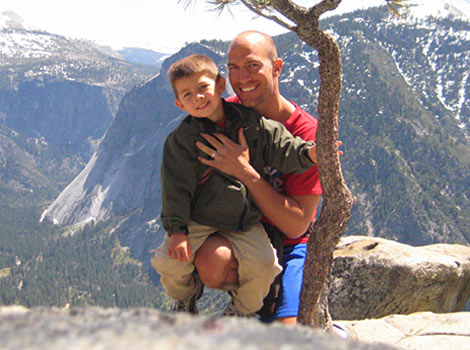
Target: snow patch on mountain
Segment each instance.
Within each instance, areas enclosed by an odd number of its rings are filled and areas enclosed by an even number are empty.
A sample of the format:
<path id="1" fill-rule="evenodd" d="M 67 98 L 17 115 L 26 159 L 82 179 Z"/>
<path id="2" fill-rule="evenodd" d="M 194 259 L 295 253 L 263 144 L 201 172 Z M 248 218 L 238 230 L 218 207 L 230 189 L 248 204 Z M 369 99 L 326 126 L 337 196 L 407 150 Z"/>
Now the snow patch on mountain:
<path id="1" fill-rule="evenodd" d="M 11 58 L 19 57 L 24 58 L 43 58 L 51 56 L 51 49 L 55 48 L 53 39 L 50 34 L 42 33 L 37 33 L 33 36 L 30 32 L 11 30 L 3 33 L 7 35 L 0 35 L 0 55 Z"/>
<path id="2" fill-rule="evenodd" d="M 466 0 L 454 0 L 450 1 L 434 0 L 422 0 L 418 1 L 408 1 L 411 6 L 411 15 L 416 18 L 435 17 L 449 17 L 449 16 L 466 20 L 470 20 L 470 2 Z"/>
<path id="3" fill-rule="evenodd" d="M 37 29 L 25 22 L 22 18 L 12 11 L 5 11 L 0 14 L 0 30 L 6 28 L 10 29 L 23 30 L 35 30 Z"/>

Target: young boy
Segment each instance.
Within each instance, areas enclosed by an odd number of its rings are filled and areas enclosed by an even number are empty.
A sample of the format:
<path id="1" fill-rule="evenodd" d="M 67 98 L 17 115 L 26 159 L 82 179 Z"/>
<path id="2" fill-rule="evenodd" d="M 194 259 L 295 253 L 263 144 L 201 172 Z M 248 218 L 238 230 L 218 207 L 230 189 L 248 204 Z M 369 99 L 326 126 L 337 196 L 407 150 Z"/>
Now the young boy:
<path id="1" fill-rule="evenodd" d="M 225 311 L 225 315 L 253 316 L 260 308 L 272 282 L 282 269 L 277 260 L 276 254 L 263 227 L 260 223 L 261 213 L 252 201 L 246 188 L 239 180 L 206 166 L 197 159 L 206 155 L 194 145 L 198 141 L 207 144 L 200 133 L 220 133 L 237 142 L 241 128 L 249 146 L 250 163 L 260 172 L 266 166 L 274 167 L 284 172 L 303 172 L 314 164 L 311 160 L 316 158 L 314 143 L 295 138 L 279 123 L 266 119 L 253 110 L 238 104 L 225 102 L 221 97 L 225 89 L 225 79 L 219 75 L 215 62 L 203 55 L 191 55 L 176 62 L 169 68 L 168 75 L 175 94 L 175 103 L 180 109 L 189 114 L 166 139 L 161 170 L 162 200 L 161 221 L 167 233 L 162 244 L 156 251 L 152 264 L 161 277 L 161 282 L 169 296 L 176 300 L 172 306 L 172 310 L 197 313 L 196 301 L 202 294 L 203 286 L 196 273 L 193 263 L 195 253 L 210 235 L 217 232 L 226 238 L 230 243 L 234 254 L 239 263 L 238 269 L 239 285 L 222 287 L 231 292 L 232 300 Z M 217 156 L 215 150 L 211 157 Z"/>

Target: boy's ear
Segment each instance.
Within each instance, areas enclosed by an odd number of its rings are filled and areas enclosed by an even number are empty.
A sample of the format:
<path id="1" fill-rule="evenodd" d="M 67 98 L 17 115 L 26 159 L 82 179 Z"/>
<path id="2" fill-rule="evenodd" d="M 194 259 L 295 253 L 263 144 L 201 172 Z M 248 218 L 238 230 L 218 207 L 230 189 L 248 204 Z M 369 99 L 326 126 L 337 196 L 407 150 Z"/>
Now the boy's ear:
<path id="1" fill-rule="evenodd" d="M 182 110 L 182 111 L 187 112 L 186 109 L 185 109 L 183 104 L 177 99 L 176 98 L 174 102 L 176 106 Z"/>
<path id="2" fill-rule="evenodd" d="M 216 89 L 219 94 L 221 94 L 225 91 L 226 85 L 226 79 L 224 77 L 220 76 L 219 76 L 216 81 Z"/>

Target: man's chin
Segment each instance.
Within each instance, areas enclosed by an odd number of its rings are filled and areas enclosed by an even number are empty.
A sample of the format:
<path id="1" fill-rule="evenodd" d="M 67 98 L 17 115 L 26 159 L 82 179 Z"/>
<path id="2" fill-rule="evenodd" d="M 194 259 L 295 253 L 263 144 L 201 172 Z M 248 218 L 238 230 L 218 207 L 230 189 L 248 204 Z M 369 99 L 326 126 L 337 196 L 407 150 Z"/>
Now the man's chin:
<path id="1" fill-rule="evenodd" d="M 244 106 L 254 108 L 258 105 L 258 101 L 254 99 L 246 98 L 240 98 L 239 96 L 239 98 L 241 102 Z"/>

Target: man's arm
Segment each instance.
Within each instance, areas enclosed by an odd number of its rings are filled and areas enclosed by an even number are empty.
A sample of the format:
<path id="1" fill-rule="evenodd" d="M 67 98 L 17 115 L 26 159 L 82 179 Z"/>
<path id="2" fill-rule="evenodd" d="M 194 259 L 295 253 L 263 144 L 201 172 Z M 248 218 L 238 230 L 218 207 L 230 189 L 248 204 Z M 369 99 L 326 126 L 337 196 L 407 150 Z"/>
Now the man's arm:
<path id="1" fill-rule="evenodd" d="M 199 161 L 237 178 L 246 185 L 253 199 L 263 214 L 286 235 L 291 238 L 295 238 L 305 233 L 311 221 L 315 210 L 321 198 L 320 194 L 309 195 L 293 197 L 289 197 L 274 190 L 250 164 L 248 145 L 241 129 L 239 135 L 240 144 L 233 142 L 227 138 L 219 135 L 217 139 L 209 135 L 202 135 L 217 151 L 216 155 L 211 161 L 200 157 Z M 196 146 L 207 154 L 212 154 L 214 150 L 197 141 Z"/>
<path id="2" fill-rule="evenodd" d="M 244 172 L 240 175 L 239 180 L 243 182 L 248 189 L 255 203 L 264 215 L 289 238 L 295 238 L 304 234 L 312 220 L 315 210 L 321 198 L 321 194 L 316 194 L 291 197 L 285 195 L 274 190 L 272 186 L 261 177 L 250 164 L 250 168 L 246 168 Z"/>

